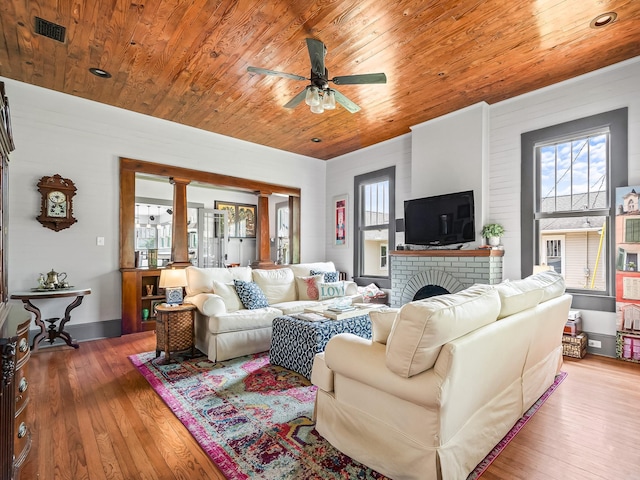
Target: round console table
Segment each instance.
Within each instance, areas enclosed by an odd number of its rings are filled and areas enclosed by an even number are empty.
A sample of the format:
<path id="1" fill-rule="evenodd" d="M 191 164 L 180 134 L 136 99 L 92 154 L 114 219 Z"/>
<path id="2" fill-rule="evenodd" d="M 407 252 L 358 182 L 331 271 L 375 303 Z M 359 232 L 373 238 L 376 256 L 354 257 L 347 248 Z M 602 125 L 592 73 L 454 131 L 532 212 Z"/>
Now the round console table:
<path id="1" fill-rule="evenodd" d="M 34 337 L 31 350 L 36 351 L 40 342 L 46 338 L 52 344 L 56 338 L 62 338 L 70 347 L 79 348 L 78 343 L 74 341 L 69 333 L 64 330 L 65 324 L 71 320 L 70 315 L 71 311 L 82 303 L 84 296 L 92 293 L 90 288 L 69 288 L 65 289 L 41 291 L 16 292 L 11 295 L 11 299 L 18 299 L 22 301 L 24 309 L 35 314 L 35 322 L 40 328 L 40 332 Z M 40 309 L 31 302 L 37 300 L 53 299 L 65 297 L 74 297 L 73 301 L 66 307 L 63 319 L 57 318 L 42 319 Z M 44 322 L 49 322 L 48 331 Z M 60 324 L 56 327 L 56 322 L 60 320 Z"/>

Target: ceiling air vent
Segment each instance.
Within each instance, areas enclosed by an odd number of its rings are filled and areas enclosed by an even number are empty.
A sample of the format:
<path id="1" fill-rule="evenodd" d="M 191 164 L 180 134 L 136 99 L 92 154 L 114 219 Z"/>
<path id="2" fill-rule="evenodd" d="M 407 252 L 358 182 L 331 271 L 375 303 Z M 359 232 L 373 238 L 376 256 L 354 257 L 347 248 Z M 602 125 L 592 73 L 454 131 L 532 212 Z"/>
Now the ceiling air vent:
<path id="1" fill-rule="evenodd" d="M 35 16 L 35 31 L 36 33 L 60 42 L 64 43 L 65 39 L 65 35 L 66 29 L 65 27 L 43 19 Z"/>

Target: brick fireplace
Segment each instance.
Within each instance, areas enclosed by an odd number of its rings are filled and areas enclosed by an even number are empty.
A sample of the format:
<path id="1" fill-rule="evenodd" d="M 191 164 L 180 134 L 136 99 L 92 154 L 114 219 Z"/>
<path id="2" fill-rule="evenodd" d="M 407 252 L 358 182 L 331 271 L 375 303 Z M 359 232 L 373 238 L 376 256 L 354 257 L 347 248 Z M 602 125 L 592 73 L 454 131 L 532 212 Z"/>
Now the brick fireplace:
<path id="1" fill-rule="evenodd" d="M 502 268 L 503 250 L 479 249 L 475 250 L 402 250 L 390 252 L 391 282 L 391 295 L 390 306 L 399 307 L 413 300 L 416 296 L 421 297 L 442 293 L 454 293 L 464 289 L 476 283 L 495 284 L 502 282 Z"/>

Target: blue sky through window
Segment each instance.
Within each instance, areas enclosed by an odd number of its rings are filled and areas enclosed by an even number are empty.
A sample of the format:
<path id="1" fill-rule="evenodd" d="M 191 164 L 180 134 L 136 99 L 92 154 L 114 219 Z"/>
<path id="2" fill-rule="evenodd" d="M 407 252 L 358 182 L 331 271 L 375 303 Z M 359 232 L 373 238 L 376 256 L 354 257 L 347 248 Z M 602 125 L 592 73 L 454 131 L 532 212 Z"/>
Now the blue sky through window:
<path id="1" fill-rule="evenodd" d="M 607 181 L 607 144 L 608 134 L 600 133 L 573 140 L 563 141 L 539 147 L 540 151 L 540 175 L 541 197 L 543 205 L 543 211 L 555 211 L 582 210 L 595 208 L 597 199 L 606 191 Z M 568 201 L 558 202 L 559 197 L 565 197 Z"/>

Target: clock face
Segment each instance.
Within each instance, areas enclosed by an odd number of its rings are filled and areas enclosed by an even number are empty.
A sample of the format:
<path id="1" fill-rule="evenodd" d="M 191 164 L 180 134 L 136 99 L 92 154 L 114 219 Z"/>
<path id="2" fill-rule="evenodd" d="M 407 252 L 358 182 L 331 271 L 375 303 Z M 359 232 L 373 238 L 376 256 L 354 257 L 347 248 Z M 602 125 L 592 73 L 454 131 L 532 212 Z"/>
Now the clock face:
<path id="1" fill-rule="evenodd" d="M 67 205 L 66 196 L 64 193 L 57 191 L 53 191 L 48 194 L 47 199 L 47 215 L 50 217 L 63 218 L 67 216 Z"/>
<path id="2" fill-rule="evenodd" d="M 51 203 L 58 204 L 65 202 L 66 202 L 66 195 L 63 193 L 59 191 L 53 191 L 48 194 L 48 199 Z"/>

